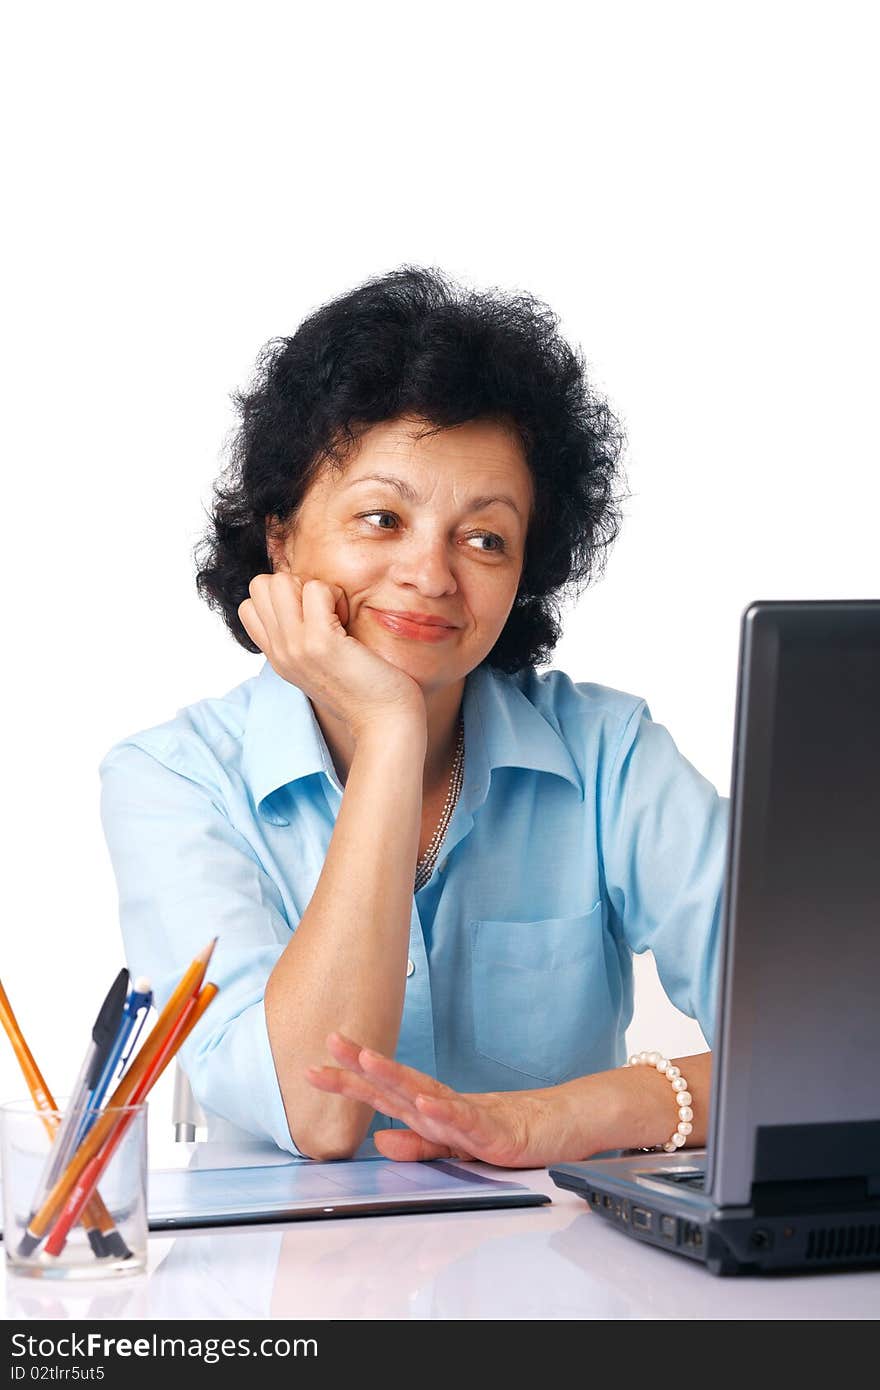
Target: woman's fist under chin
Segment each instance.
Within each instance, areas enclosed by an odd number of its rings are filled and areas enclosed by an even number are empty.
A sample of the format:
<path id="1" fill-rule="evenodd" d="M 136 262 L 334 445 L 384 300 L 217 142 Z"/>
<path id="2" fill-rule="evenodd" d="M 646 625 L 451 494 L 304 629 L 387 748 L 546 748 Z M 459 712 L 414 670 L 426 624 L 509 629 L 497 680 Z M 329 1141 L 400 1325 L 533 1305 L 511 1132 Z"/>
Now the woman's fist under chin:
<path id="1" fill-rule="evenodd" d="M 249 584 L 249 597 L 239 606 L 238 614 L 244 628 L 280 677 L 301 688 L 309 698 L 346 723 L 355 737 L 374 723 L 414 715 L 426 720 L 423 693 L 415 680 L 349 634 L 350 608 L 345 590 L 336 584 L 283 571 L 255 576 Z"/>

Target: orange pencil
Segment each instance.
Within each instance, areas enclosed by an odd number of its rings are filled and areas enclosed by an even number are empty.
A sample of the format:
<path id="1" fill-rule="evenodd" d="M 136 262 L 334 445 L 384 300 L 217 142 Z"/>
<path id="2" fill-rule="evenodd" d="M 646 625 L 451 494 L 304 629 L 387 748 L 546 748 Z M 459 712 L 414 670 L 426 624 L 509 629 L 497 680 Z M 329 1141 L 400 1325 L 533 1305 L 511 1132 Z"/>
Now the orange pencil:
<path id="1" fill-rule="evenodd" d="M 45 1253 L 55 1257 L 61 1253 L 71 1226 L 76 1222 L 106 1166 L 133 1121 L 134 1113 L 127 1113 L 118 1119 L 104 1146 L 86 1165 L 75 1185 L 44 1247 Z M 131 1097 L 130 1104 L 134 1107 L 142 1102 L 206 1009 L 218 992 L 218 986 L 208 982 L 198 996 L 191 997 L 153 1064 Z"/>
<path id="2" fill-rule="evenodd" d="M 117 1121 L 112 1111 L 127 1104 L 143 1078 L 147 1074 L 190 999 L 199 990 L 216 943 L 215 937 L 189 965 L 137 1056 L 109 1099 L 102 1115 L 87 1133 L 62 1174 L 31 1221 L 19 1245 L 19 1255 L 26 1256 L 35 1249 L 67 1200 L 90 1160 L 97 1155 Z"/>
<path id="3" fill-rule="evenodd" d="M 21 1030 L 5 990 L 0 981 L 0 1019 L 10 1041 L 37 1110 L 41 1116 L 48 1135 L 53 1140 L 60 1125 L 54 1100 Z M 107 1252 L 104 1242 L 109 1242 L 118 1254 L 130 1253 L 119 1236 L 112 1218 L 99 1194 L 95 1193 L 94 1200 L 89 1202 L 83 1214 L 83 1223 L 95 1254 L 102 1258 Z"/>
<path id="4" fill-rule="evenodd" d="M 43 1114 L 56 1108 L 40 1071 L 19 1027 L 5 990 L 0 981 L 0 1017 L 28 1086 L 36 1107 Z M 47 1126 L 50 1136 L 53 1132 L 52 1128 Z"/>

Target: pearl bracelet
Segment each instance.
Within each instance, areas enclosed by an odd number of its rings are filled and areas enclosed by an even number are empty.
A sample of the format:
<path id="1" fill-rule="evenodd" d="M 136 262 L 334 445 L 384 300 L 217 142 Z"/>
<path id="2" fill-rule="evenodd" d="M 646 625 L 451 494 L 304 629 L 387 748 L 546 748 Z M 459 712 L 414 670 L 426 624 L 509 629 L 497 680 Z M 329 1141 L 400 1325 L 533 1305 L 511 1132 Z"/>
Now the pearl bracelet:
<path id="1" fill-rule="evenodd" d="M 669 1078 L 678 1108 L 679 1121 L 676 1130 L 665 1144 L 641 1150 L 645 1152 L 654 1152 L 662 1150 L 668 1153 L 674 1152 L 686 1144 L 687 1138 L 693 1131 L 693 1123 L 692 1096 L 688 1090 L 688 1083 L 681 1074 L 680 1069 L 659 1053 L 643 1051 L 631 1056 L 625 1066 L 649 1065 Z"/>

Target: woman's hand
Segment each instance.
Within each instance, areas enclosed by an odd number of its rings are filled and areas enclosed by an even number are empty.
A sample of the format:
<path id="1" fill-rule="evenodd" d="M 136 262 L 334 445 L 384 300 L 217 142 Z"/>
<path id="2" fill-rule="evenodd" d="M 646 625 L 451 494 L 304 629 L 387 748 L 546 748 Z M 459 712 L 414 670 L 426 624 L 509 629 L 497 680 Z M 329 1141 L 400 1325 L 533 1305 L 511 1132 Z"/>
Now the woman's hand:
<path id="1" fill-rule="evenodd" d="M 559 1161 L 582 1158 L 602 1147 L 599 1141 L 590 1146 L 588 1113 L 576 1116 L 573 1134 L 571 1101 L 564 1086 L 535 1091 L 459 1094 L 424 1074 L 356 1044 L 340 1033 L 331 1033 L 326 1042 L 339 1067 L 311 1067 L 306 1070 L 307 1080 L 318 1089 L 368 1103 L 379 1113 L 390 1115 L 409 1126 L 409 1130 L 389 1129 L 377 1131 L 373 1136 L 377 1149 L 388 1158 L 399 1162 L 440 1158 L 473 1159 L 508 1168 L 538 1168 Z"/>
<path id="2" fill-rule="evenodd" d="M 340 586 L 282 571 L 254 576 L 249 586 L 250 597 L 239 606 L 238 613 L 245 630 L 282 678 L 302 689 L 306 695 L 348 726 L 355 738 L 374 722 L 397 718 L 402 712 L 426 720 L 424 698 L 418 682 L 346 632 L 349 615 L 347 595 Z"/>

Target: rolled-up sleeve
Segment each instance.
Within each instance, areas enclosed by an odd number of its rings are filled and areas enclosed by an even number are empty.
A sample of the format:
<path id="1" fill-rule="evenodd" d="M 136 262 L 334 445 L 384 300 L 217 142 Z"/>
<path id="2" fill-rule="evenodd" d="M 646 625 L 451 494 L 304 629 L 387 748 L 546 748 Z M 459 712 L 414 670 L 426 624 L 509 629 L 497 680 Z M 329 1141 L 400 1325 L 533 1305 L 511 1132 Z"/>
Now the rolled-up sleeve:
<path id="1" fill-rule="evenodd" d="M 215 937 L 219 938 L 207 974 L 220 990 L 179 1054 L 197 1100 L 206 1110 L 301 1157 L 290 1133 L 271 1049 L 264 1009 L 265 984 L 291 933 L 278 888 L 259 863 L 250 844 L 231 823 L 212 791 L 135 745 L 126 743 L 111 749 L 100 765 L 102 823 L 118 888 L 120 921 L 130 973 L 150 977 L 157 1007 L 163 1007 L 189 963 Z"/>
<path id="2" fill-rule="evenodd" d="M 607 892 L 617 922 L 632 952 L 652 951 L 665 992 L 681 1011 L 697 1020 L 711 1049 L 714 1040 L 729 804 L 681 753 L 666 728 L 652 720 L 647 705 L 641 701 L 626 721 L 610 763 L 603 796 L 602 850 Z"/>

